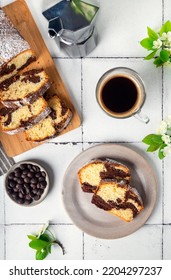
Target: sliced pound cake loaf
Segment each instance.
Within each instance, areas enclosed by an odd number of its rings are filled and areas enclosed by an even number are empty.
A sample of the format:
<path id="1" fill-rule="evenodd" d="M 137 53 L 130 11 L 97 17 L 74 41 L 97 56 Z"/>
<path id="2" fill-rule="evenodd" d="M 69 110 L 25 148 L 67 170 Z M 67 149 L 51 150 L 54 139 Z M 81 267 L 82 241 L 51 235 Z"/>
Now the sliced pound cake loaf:
<path id="1" fill-rule="evenodd" d="M 85 165 L 78 171 L 78 175 L 79 181 L 84 192 L 95 192 L 97 188 L 99 185 L 100 181 L 107 178 L 108 179 L 125 180 L 125 182 L 129 182 L 131 177 L 129 168 L 122 164 L 117 162 L 110 159 L 100 160 L 101 159 L 96 159 Z"/>
<path id="2" fill-rule="evenodd" d="M 25 132 L 26 138 L 29 141 L 39 142 L 44 141 L 50 138 L 52 138 L 56 136 L 67 126 L 70 121 L 72 117 L 72 113 L 70 109 L 66 107 L 66 106 L 63 101 L 60 100 L 57 95 L 54 95 L 47 100 L 48 105 L 51 109 L 51 114 L 42 121 L 35 125 L 30 129 L 29 129 Z"/>
<path id="3" fill-rule="evenodd" d="M 49 108 L 47 103 L 43 97 L 39 97 L 37 100 L 32 103 L 33 104 L 23 106 L 16 109 L 10 108 L 5 107 L 0 109 L 0 129 L 4 132 L 10 134 L 14 134 L 23 131 L 28 128 L 32 127 L 32 126 L 46 117 L 51 111 L 51 109 Z"/>
<path id="4" fill-rule="evenodd" d="M 122 219 L 127 222 L 129 222 L 133 220 L 136 215 L 140 213 L 143 209 L 143 204 L 140 196 L 136 190 L 123 182 L 124 181 L 118 182 L 117 182 L 113 180 L 105 180 L 100 183 L 98 188 L 94 194 L 92 198 L 92 203 L 96 205 L 97 207 L 102 209 Z"/>
<path id="5" fill-rule="evenodd" d="M 12 77 L 18 73 L 18 72 L 22 70 L 34 61 L 36 61 L 36 57 L 31 48 L 20 53 L 13 58 L 9 61 L 3 64 L 0 68 L 0 83 L 1 83 L 6 80 Z"/>
<path id="6" fill-rule="evenodd" d="M 16 75 L 4 81 L 0 84 L 0 100 L 4 106 L 14 108 L 29 104 L 34 102 L 38 97 L 42 96 L 45 92 L 50 86 L 49 78 L 43 69 L 34 69 L 27 71 L 20 74 L 21 75 Z"/>

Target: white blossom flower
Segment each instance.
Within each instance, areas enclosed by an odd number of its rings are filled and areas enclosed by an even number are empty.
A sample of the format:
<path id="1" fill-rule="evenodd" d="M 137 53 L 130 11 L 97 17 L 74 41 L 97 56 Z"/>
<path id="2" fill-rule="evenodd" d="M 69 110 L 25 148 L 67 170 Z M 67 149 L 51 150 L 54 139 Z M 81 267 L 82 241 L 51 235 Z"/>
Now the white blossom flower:
<path id="1" fill-rule="evenodd" d="M 162 41 L 159 39 L 155 40 L 157 41 L 153 41 L 153 49 L 159 49 L 162 45 Z"/>
<path id="2" fill-rule="evenodd" d="M 167 118 L 165 120 L 166 124 L 167 122 L 167 127 L 170 128 L 171 126 L 171 115 L 167 116 Z"/>
<path id="3" fill-rule="evenodd" d="M 170 43 L 171 41 L 171 32 L 169 32 L 171 31 L 167 32 L 167 39 Z"/>
<path id="4" fill-rule="evenodd" d="M 165 33 L 167 32 L 162 33 L 161 39 L 162 41 L 166 41 L 171 42 L 171 32 L 169 31 L 170 32 Z"/>
<path id="5" fill-rule="evenodd" d="M 167 124 L 163 119 L 163 122 L 162 120 L 158 129 L 158 134 L 161 134 L 162 135 L 166 133 L 167 131 Z"/>
<path id="6" fill-rule="evenodd" d="M 167 47 L 164 46 L 163 49 L 168 51 L 169 53 L 171 49 Z"/>
<path id="7" fill-rule="evenodd" d="M 163 135 L 165 134 L 171 136 L 171 115 L 168 116 L 162 121 L 160 126 L 159 129 L 159 134 Z"/>
<path id="8" fill-rule="evenodd" d="M 164 135 L 163 134 L 162 139 L 166 145 L 170 144 L 171 140 L 169 135 Z"/>
<path id="9" fill-rule="evenodd" d="M 171 47 L 171 41 L 164 41 L 163 44 L 164 49 L 168 48 L 169 50 Z"/>
<path id="10" fill-rule="evenodd" d="M 166 66 L 171 67 L 171 62 L 169 61 L 168 61 L 163 64 Z"/>
<path id="11" fill-rule="evenodd" d="M 162 41 L 167 40 L 167 33 L 165 32 L 163 32 L 161 38 L 161 40 L 164 40 Z"/>
<path id="12" fill-rule="evenodd" d="M 36 235 L 37 235 L 38 239 L 40 236 L 41 235 L 46 231 L 46 230 L 49 226 L 49 221 L 47 221 L 39 230 Z"/>
<path id="13" fill-rule="evenodd" d="M 171 145 L 166 145 L 168 146 L 164 147 L 163 152 L 164 156 L 169 155 L 167 154 L 171 153 Z"/>

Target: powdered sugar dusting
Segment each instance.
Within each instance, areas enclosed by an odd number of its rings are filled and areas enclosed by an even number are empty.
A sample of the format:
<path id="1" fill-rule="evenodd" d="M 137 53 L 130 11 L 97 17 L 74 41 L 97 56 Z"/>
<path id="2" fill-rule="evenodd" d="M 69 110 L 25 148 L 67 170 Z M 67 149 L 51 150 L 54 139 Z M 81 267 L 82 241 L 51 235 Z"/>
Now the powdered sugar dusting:
<path id="1" fill-rule="evenodd" d="M 18 54 L 23 51 L 30 48 L 29 44 L 23 39 L 14 26 L 9 19 L 5 14 L 1 8 L 0 11 L 0 65 L 2 65 L 2 64 Z"/>

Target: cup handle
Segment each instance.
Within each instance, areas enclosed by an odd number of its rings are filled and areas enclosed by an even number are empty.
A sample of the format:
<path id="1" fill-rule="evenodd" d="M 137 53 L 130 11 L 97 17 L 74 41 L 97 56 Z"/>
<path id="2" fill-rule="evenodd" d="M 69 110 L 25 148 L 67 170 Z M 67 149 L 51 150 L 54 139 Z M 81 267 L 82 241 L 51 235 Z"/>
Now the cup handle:
<path id="1" fill-rule="evenodd" d="M 134 116 L 135 118 L 142 122 L 147 124 L 150 120 L 148 116 L 141 112 L 141 110 L 139 110 Z"/>

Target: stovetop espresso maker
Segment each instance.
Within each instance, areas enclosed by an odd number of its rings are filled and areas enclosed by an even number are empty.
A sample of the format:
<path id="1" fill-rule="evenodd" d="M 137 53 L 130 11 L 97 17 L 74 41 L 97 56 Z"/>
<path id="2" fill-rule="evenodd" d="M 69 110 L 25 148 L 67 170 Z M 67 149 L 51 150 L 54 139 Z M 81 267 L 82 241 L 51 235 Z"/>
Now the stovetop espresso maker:
<path id="1" fill-rule="evenodd" d="M 48 28 L 48 33 L 51 39 L 55 39 L 58 45 L 62 49 L 71 57 L 85 57 L 96 47 L 97 43 L 97 33 L 95 27 L 95 23 L 96 19 L 99 9 L 99 7 L 89 2 L 89 3 L 79 0 L 63 0 L 43 12 L 43 14 L 49 23 Z"/>

